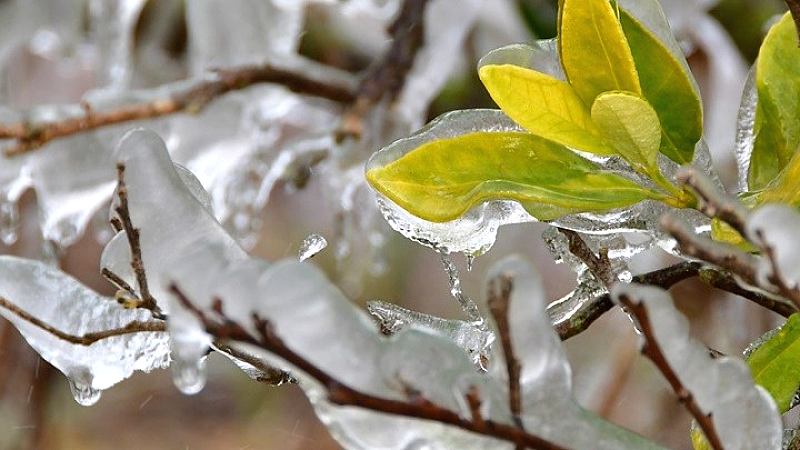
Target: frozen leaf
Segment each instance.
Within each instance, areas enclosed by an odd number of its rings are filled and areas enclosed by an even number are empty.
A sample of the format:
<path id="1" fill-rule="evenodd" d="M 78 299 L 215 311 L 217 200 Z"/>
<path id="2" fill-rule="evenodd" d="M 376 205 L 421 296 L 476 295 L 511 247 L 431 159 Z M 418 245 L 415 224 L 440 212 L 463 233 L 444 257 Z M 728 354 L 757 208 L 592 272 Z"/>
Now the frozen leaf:
<path id="1" fill-rule="evenodd" d="M 767 390 L 775 401 L 780 412 L 786 412 L 789 408 L 800 387 L 800 333 L 800 315 L 794 313 L 780 329 L 770 333 L 769 337 L 747 356 L 747 363 L 751 370 L 756 383 Z"/>
<path id="2" fill-rule="evenodd" d="M 755 115 L 754 134 L 754 145 L 750 160 L 748 176 L 748 188 L 753 191 L 761 189 L 771 182 L 786 165 L 793 155 L 800 141 L 800 126 L 796 119 L 800 114 L 800 86 L 795 82 L 800 74 L 800 55 L 797 51 L 797 32 L 791 16 L 788 11 L 781 20 L 771 28 L 762 45 L 756 65 L 757 106 Z"/>
<path id="3" fill-rule="evenodd" d="M 89 333 L 122 328 L 134 321 L 153 321 L 148 311 L 124 309 L 113 299 L 99 295 L 66 274 L 41 262 L 4 255 L 0 257 L 0 297 L 36 319 L 63 333 L 79 337 Z M 44 358 L 68 377 L 78 402 L 82 404 L 91 404 L 99 398 L 99 392 L 129 377 L 136 370 L 147 372 L 154 369 L 167 367 L 169 363 L 169 340 L 166 332 L 136 332 L 102 339 L 87 346 L 75 344 L 59 338 L 0 306 L 0 314 L 14 324 L 32 347 Z"/>
<path id="4" fill-rule="evenodd" d="M 687 319 L 677 311 L 668 293 L 660 288 L 629 284 L 617 284 L 612 291 L 612 297 L 618 302 L 626 303 L 642 309 L 644 316 L 636 315 L 641 321 L 646 320 L 655 342 L 643 342 L 642 345 L 657 346 L 680 384 L 687 390 L 702 412 L 710 417 L 723 447 L 727 449 L 773 449 L 780 448 L 782 437 L 782 425 L 779 413 L 768 392 L 761 387 L 754 385 L 752 376 L 746 364 L 741 359 L 730 357 L 712 359 L 706 347 L 689 336 L 689 324 Z"/>
<path id="5" fill-rule="evenodd" d="M 620 21 L 632 54 L 641 85 L 642 95 L 652 106 L 658 116 L 662 129 L 662 137 L 659 150 L 672 160 L 680 164 L 692 162 L 695 146 L 702 134 L 702 107 L 698 93 L 692 81 L 690 73 L 686 70 L 682 55 L 676 57 L 663 43 L 629 13 L 623 9 L 619 9 Z M 674 40 L 670 34 L 669 40 Z"/>
<path id="6" fill-rule="evenodd" d="M 591 105 L 599 94 L 608 91 L 627 91 L 641 95 L 639 79 L 630 48 L 614 9 L 607 0 L 565 0 L 559 3 L 559 31 L 558 36 L 559 52 L 564 70 L 569 82 L 586 105 Z"/>
<path id="7" fill-rule="evenodd" d="M 617 175 L 603 172 L 594 164 L 562 146 L 528 133 L 499 133 L 473 133 L 450 139 L 442 139 L 425 144 L 406 154 L 400 159 L 382 167 L 372 167 L 367 172 L 367 178 L 373 187 L 413 215 L 434 222 L 446 222 L 457 218 L 473 207 L 486 201 L 505 199 L 517 201 L 533 216 L 541 220 L 552 220 L 575 212 L 600 211 L 628 206 L 646 199 L 657 199 L 662 196 Z"/>
<path id="8" fill-rule="evenodd" d="M 493 50 L 481 58 L 478 65 L 479 69 L 485 66 L 494 65 L 512 65 L 530 69 L 545 75 L 549 75 L 561 81 L 566 81 L 566 77 L 562 68 L 558 53 L 558 47 L 556 39 L 549 39 L 535 41 L 530 44 L 513 44 Z"/>

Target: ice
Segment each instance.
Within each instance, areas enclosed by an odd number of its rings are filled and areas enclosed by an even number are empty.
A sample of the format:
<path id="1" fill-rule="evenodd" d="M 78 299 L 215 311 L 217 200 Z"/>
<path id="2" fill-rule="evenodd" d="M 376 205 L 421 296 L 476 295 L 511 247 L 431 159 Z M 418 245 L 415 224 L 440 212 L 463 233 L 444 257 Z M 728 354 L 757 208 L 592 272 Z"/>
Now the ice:
<path id="1" fill-rule="evenodd" d="M 322 235 L 314 233 L 309 236 L 304 240 L 298 253 L 298 258 L 300 261 L 304 261 L 314 256 L 325 248 L 326 248 L 328 244 L 326 239 Z"/>
<path id="2" fill-rule="evenodd" d="M 203 388 L 207 380 L 207 373 L 205 357 L 196 355 L 186 356 L 179 356 L 176 351 L 172 364 L 172 375 L 174 384 L 184 395 L 193 395 L 199 393 Z"/>
<path id="3" fill-rule="evenodd" d="M 758 243 L 762 242 L 771 250 L 780 276 L 790 289 L 800 288 L 800 254 L 797 243 L 797 231 L 800 226 L 800 214 L 792 208 L 778 204 L 768 204 L 759 208 L 749 217 L 746 227 L 748 238 L 751 242 Z M 774 272 L 771 260 L 762 254 L 758 267 L 758 276 L 762 285 L 770 285 L 770 279 Z"/>
<path id="4" fill-rule="evenodd" d="M 90 0 L 88 6 L 93 37 L 100 60 L 97 84 L 104 89 L 113 92 L 119 92 L 128 88 L 132 77 L 132 52 L 133 36 L 140 12 L 145 3 L 145 0 Z"/>
<path id="5" fill-rule="evenodd" d="M 561 80 L 567 80 L 561 65 L 558 53 L 557 39 L 551 39 L 534 41 L 530 44 L 513 44 L 493 50 L 480 59 L 478 66 L 510 64 L 535 70 L 539 72 L 547 74 Z"/>
<path id="6" fill-rule="evenodd" d="M 755 120 L 758 97 L 755 80 L 755 65 L 750 71 L 745 84 L 739 108 L 736 131 L 736 139 L 735 154 L 738 172 L 738 187 L 741 192 L 746 192 L 750 190 L 748 183 L 748 177 L 751 158 L 755 140 L 754 129 Z"/>
<path id="7" fill-rule="evenodd" d="M 676 310 L 669 294 L 660 288 L 630 284 L 617 284 L 611 293 L 617 302 L 621 296 L 627 297 L 635 305 L 643 307 L 649 320 L 655 341 L 682 385 L 687 389 L 703 412 L 711 417 L 718 435 L 725 449 L 780 449 L 783 428 L 779 413 L 769 394 L 762 387 L 754 385 L 751 373 L 743 360 L 732 357 L 723 357 L 712 359 L 706 347 L 690 337 L 688 320 Z"/>
<path id="8" fill-rule="evenodd" d="M 148 311 L 124 309 L 111 298 L 98 295 L 66 274 L 41 262 L 5 255 L 0 258 L 0 296 L 38 320 L 62 332 L 79 337 L 87 333 L 120 328 L 134 321 L 153 321 Z M 99 397 L 99 392 L 129 377 L 134 370 L 145 371 L 167 367 L 169 363 L 169 340 L 166 332 L 143 332 L 112 337 L 84 346 L 67 342 L 21 318 L 7 309 L 0 308 L 0 314 L 14 324 L 27 341 L 40 355 L 68 377 L 77 401 L 82 404 L 93 404 Z"/>

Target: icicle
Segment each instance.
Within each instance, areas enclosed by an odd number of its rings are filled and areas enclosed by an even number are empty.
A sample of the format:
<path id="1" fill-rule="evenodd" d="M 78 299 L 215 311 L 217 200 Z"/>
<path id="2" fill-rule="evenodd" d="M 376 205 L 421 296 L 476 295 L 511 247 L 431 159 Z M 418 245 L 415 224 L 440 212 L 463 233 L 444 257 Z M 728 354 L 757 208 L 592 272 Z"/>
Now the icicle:
<path id="1" fill-rule="evenodd" d="M 101 398 L 101 391 L 92 387 L 92 380 L 91 375 L 87 372 L 80 372 L 76 375 L 68 377 L 69 384 L 72 395 L 76 402 L 83 406 L 92 406 Z"/>
<path id="2" fill-rule="evenodd" d="M 193 395 L 199 393 L 204 387 L 207 380 L 206 362 L 204 357 L 197 358 L 187 357 L 182 357 L 175 355 L 171 365 L 173 382 L 178 389 L 185 395 Z"/>
<path id="3" fill-rule="evenodd" d="M 11 245 L 17 240 L 18 236 L 19 221 L 17 205 L 4 196 L 0 198 L 0 240 L 6 245 Z"/>
<path id="4" fill-rule="evenodd" d="M 466 257 L 466 268 L 468 272 L 472 271 L 473 266 L 476 256 L 473 254 L 467 254 Z"/>
<path id="5" fill-rule="evenodd" d="M 298 253 L 298 258 L 300 261 L 304 261 L 314 256 L 325 248 L 326 248 L 328 244 L 325 238 L 319 234 L 315 233 L 310 235 L 304 240 Z"/>
<path id="6" fill-rule="evenodd" d="M 482 329 L 485 328 L 485 321 L 481 315 L 475 303 L 467 296 L 463 292 L 461 288 L 461 283 L 458 271 L 447 253 L 439 251 L 441 259 L 449 278 L 450 288 L 450 293 L 459 303 L 462 309 L 470 321 L 475 323 L 476 326 Z"/>

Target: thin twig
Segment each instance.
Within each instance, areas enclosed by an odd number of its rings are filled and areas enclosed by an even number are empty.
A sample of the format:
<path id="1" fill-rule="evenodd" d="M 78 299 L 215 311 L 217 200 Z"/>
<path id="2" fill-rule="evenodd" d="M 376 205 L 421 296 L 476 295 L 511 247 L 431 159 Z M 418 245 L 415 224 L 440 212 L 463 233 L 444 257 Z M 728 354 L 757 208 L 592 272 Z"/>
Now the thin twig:
<path id="1" fill-rule="evenodd" d="M 276 368 L 264 363 L 262 359 L 231 346 L 220 340 L 216 340 L 214 345 L 217 349 L 251 365 L 261 371 L 263 375 L 256 378 L 256 381 L 263 382 L 273 386 L 279 386 L 288 383 L 296 383 L 297 381 L 290 373 Z"/>
<path id="2" fill-rule="evenodd" d="M 433 421 L 454 426 L 468 431 L 513 443 L 520 448 L 532 448 L 546 450 L 560 450 L 564 447 L 523 431 L 517 427 L 481 418 L 478 422 L 472 418 L 465 418 L 455 412 L 437 405 L 418 394 L 413 396 L 407 401 L 384 398 L 364 393 L 346 385 L 289 348 L 277 334 L 269 322 L 254 313 L 252 317 L 253 325 L 259 335 L 253 336 L 240 325 L 224 317 L 219 320 L 212 320 L 201 310 L 194 305 L 176 285 L 172 284 L 169 290 L 183 306 L 198 317 L 207 332 L 219 339 L 230 339 L 248 343 L 257 346 L 278 356 L 317 381 L 326 388 L 329 402 L 342 406 L 353 406 L 384 413 Z"/>
<path id="3" fill-rule="evenodd" d="M 771 273 L 768 279 L 772 284 L 776 286 L 781 294 L 792 301 L 797 308 L 800 308 L 800 290 L 796 287 L 790 287 L 782 275 L 776 259 L 774 248 L 770 245 L 764 237 L 763 230 L 755 230 L 755 234 L 758 241 L 757 243 L 763 255 L 770 263 Z"/>
<path id="4" fill-rule="evenodd" d="M 273 83 L 282 85 L 295 92 L 311 95 L 343 103 L 352 102 L 355 98 L 352 87 L 343 83 L 328 79 L 323 81 L 303 74 L 265 64 L 257 66 L 252 65 L 228 69 L 218 69 L 213 79 L 206 81 L 200 81 L 194 86 L 174 93 L 163 98 L 143 102 L 106 111 L 95 111 L 84 107 L 84 115 L 57 121 L 40 123 L 28 123 L 0 124 L 0 138 L 14 139 L 18 142 L 4 150 L 5 156 L 15 156 L 38 148 L 52 140 L 107 126 L 136 120 L 149 119 L 182 112 L 198 112 L 211 101 L 231 91 L 243 89 L 258 83 Z M 131 96 L 135 97 L 137 93 L 132 91 Z"/>
<path id="5" fill-rule="evenodd" d="M 749 212 L 740 201 L 721 191 L 709 178 L 694 167 L 688 167 L 680 170 L 676 176 L 677 180 L 689 186 L 698 196 L 698 210 L 710 218 L 717 218 L 727 223 L 732 227 L 742 236 L 746 236 L 745 225 Z"/>
<path id="6" fill-rule="evenodd" d="M 521 400 L 521 389 L 520 382 L 521 366 L 514 353 L 508 316 L 510 298 L 513 287 L 513 282 L 510 276 L 503 274 L 490 280 L 488 292 L 488 306 L 497 327 L 505 359 L 508 378 L 509 398 L 509 407 L 514 421 L 520 429 L 524 428 L 521 418 L 522 413 Z"/>
<path id="7" fill-rule="evenodd" d="M 696 420 L 712 448 L 716 450 L 723 450 L 722 445 L 710 415 L 705 414 L 695 400 L 692 393 L 685 387 L 667 360 L 660 347 L 654 334 L 647 309 L 641 302 L 637 302 L 626 294 L 618 296 L 621 303 L 637 321 L 639 329 L 644 338 L 644 342 L 641 352 L 653 362 L 669 383 L 679 400 Z"/>
<path id="8" fill-rule="evenodd" d="M 88 346 L 98 341 L 112 337 L 141 332 L 162 332 L 166 331 L 166 323 L 162 321 L 131 321 L 123 327 L 95 332 L 86 333 L 80 336 L 69 334 L 55 328 L 49 324 L 42 321 L 21 309 L 3 297 L 0 297 L 0 306 L 8 310 L 21 319 L 49 333 L 62 340 L 79 345 Z"/>
<path id="9" fill-rule="evenodd" d="M 412 67 L 417 53 L 423 44 L 424 36 L 424 23 L 423 19 L 425 7 L 429 0 L 404 0 L 395 19 L 388 29 L 389 34 L 392 40 L 389 47 L 379 61 L 371 67 L 360 83 L 350 107 L 343 117 L 341 129 L 341 137 L 348 136 L 360 137 L 363 131 L 363 118 L 371 108 L 385 98 L 393 101 L 403 88 L 408 73 Z"/>
<path id="10" fill-rule="evenodd" d="M 587 265 L 591 273 L 609 289 L 619 281 L 613 272 L 606 253 L 601 251 L 599 256 L 595 254 L 576 231 L 560 228 L 558 230 L 568 238 L 569 251 Z"/>
<path id="11" fill-rule="evenodd" d="M 118 162 L 117 167 L 118 181 L 117 194 L 119 201 L 119 205 L 114 209 L 118 217 L 121 222 L 127 237 L 131 253 L 131 267 L 135 275 L 139 291 L 139 302 L 134 307 L 150 310 L 156 318 L 163 318 L 162 312 L 155 299 L 149 291 L 147 279 L 142 257 L 142 252 L 140 241 L 139 229 L 134 227 L 132 223 L 128 206 L 127 191 L 127 187 L 124 180 L 125 165 Z"/>
<path id="12" fill-rule="evenodd" d="M 733 277 L 728 273 L 723 271 L 708 269 L 701 269 L 699 275 L 700 280 L 713 287 L 729 292 L 747 299 L 784 317 L 787 317 L 799 311 L 793 303 L 783 300 L 776 296 L 772 296 L 746 289 L 739 285 Z"/>
<path id="13" fill-rule="evenodd" d="M 112 271 L 104 267 L 101 271 L 102 276 L 108 281 L 114 285 L 120 290 L 122 290 L 135 297 L 138 297 L 134 289 L 124 280 L 120 276 L 116 274 Z"/>
<path id="14" fill-rule="evenodd" d="M 795 24 L 796 30 L 798 35 L 800 35 L 800 0 L 785 0 L 785 1 L 792 16 Z M 798 40 L 798 47 L 800 47 L 800 40 Z"/>

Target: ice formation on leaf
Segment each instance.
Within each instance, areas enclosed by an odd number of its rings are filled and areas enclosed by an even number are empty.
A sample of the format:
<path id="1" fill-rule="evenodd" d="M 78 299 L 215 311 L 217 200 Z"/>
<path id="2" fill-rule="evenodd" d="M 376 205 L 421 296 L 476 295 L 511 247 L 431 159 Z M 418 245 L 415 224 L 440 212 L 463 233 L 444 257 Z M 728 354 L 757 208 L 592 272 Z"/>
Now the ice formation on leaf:
<path id="1" fill-rule="evenodd" d="M 778 409 L 769 394 L 764 388 L 754 385 L 752 375 L 742 359 L 726 356 L 713 359 L 705 346 L 690 337 L 688 320 L 676 310 L 669 294 L 660 288 L 630 284 L 617 284 L 611 293 L 615 301 L 625 304 L 629 303 L 644 310 L 655 342 L 642 341 L 642 345 L 658 346 L 680 382 L 688 391 L 703 413 L 710 416 L 724 449 L 760 449 L 769 450 L 781 448 L 783 429 Z"/>
<path id="2" fill-rule="evenodd" d="M 41 262 L 5 255 L 0 257 L 0 297 L 39 321 L 61 332 L 80 338 L 87 333 L 100 332 L 122 328 L 134 321 L 153 321 L 150 313 L 143 310 L 124 309 L 114 299 L 99 295 L 68 275 Z M 89 345 L 82 345 L 66 341 L 20 317 L 9 309 L 0 307 L 0 314 L 14 325 L 37 352 L 46 360 L 67 376 L 77 401 L 86 406 L 99 400 L 100 392 L 131 376 L 134 370 L 147 372 L 157 368 L 166 368 L 169 364 L 169 339 L 166 332 L 146 332 L 128 333 L 101 339 Z"/>

